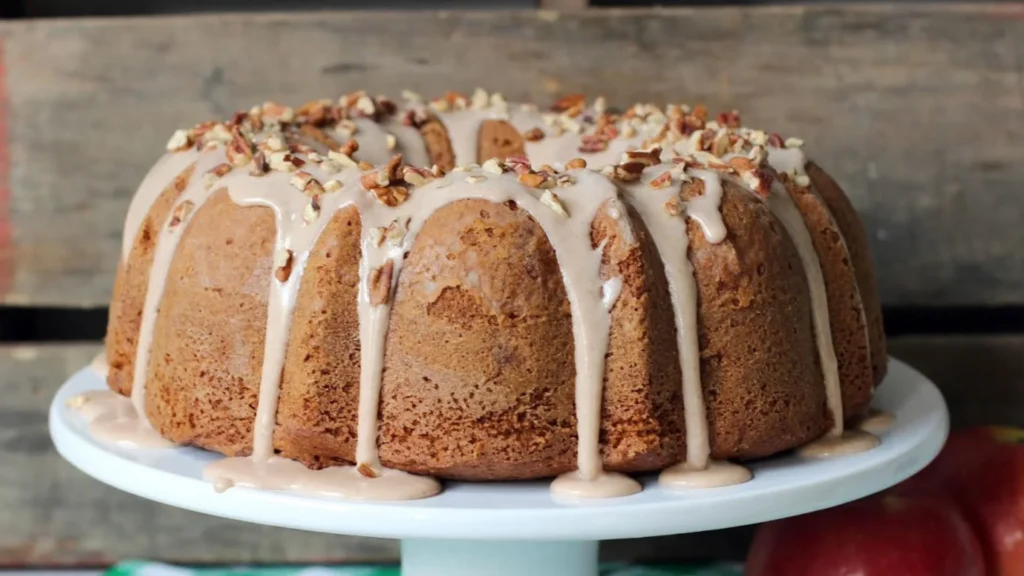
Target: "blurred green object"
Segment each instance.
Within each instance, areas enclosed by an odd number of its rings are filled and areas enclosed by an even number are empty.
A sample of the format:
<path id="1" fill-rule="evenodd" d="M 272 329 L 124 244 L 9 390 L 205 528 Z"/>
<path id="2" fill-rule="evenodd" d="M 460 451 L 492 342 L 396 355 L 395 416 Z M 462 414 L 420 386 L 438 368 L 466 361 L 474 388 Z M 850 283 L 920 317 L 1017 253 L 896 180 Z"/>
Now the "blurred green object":
<path id="1" fill-rule="evenodd" d="M 129 561 L 117 565 L 106 571 L 105 576 L 401 576 L 398 566 L 295 566 L 257 567 L 240 566 L 236 567 L 183 567 L 144 561 Z M 601 567 L 600 576 L 742 576 L 742 567 L 733 564 L 692 565 L 682 566 L 645 566 L 621 564 L 607 564 Z"/>

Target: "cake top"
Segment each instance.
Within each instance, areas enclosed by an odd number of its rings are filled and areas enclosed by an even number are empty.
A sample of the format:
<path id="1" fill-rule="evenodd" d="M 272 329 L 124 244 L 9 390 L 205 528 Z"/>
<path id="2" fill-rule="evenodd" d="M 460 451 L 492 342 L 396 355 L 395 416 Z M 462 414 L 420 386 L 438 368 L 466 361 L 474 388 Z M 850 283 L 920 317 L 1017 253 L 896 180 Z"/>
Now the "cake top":
<path id="1" fill-rule="evenodd" d="M 227 122 L 209 121 L 174 132 L 166 147 L 173 152 L 209 150 L 224 146 L 226 159 L 202 175 L 211 185 L 233 169 L 249 166 L 249 174 L 258 177 L 273 172 L 292 173 L 291 184 L 311 198 L 306 217 L 315 217 L 318 197 L 341 189 L 338 173 L 352 168 L 361 172 L 360 183 L 382 203 L 393 206 L 404 202 L 413 187 L 422 186 L 445 175 L 447 170 L 431 163 L 426 151 L 409 144 L 411 133 L 433 119 L 446 122 L 458 161 L 460 148 L 475 150 L 475 130 L 483 118 L 510 121 L 520 131 L 533 164 L 522 156 L 486 160 L 482 166 L 492 173 L 514 172 L 520 183 L 533 188 L 550 189 L 572 183 L 565 170 L 590 167 L 621 183 L 638 182 L 645 168 L 664 163 L 672 164 L 649 183 L 652 188 L 668 187 L 674 180 L 687 180 L 687 169 L 705 169 L 734 175 L 758 195 L 766 197 L 775 178 L 801 186 L 807 186 L 801 140 L 742 126 L 738 111 L 723 112 L 711 119 L 706 106 L 635 104 L 622 111 L 610 109 L 603 97 L 589 102 L 581 95 L 565 96 L 543 113 L 533 104 L 509 104 L 502 95 L 478 89 L 470 96 L 452 92 L 429 101 L 410 91 L 404 91 L 402 105 L 384 96 L 372 96 L 363 91 L 349 93 L 336 100 L 313 100 L 295 109 L 271 101 L 236 114 Z M 467 162 L 453 169 L 475 166 L 476 162 Z"/>

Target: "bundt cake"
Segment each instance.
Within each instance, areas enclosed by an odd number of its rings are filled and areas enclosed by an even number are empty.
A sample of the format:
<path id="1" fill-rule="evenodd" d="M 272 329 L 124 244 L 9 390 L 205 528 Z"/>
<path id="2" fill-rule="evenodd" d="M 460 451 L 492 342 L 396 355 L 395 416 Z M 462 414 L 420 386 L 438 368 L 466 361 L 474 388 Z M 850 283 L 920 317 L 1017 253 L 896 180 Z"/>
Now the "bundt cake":
<path id="1" fill-rule="evenodd" d="M 407 92 L 402 104 L 361 92 L 291 108 L 269 102 L 232 118 L 177 131 L 130 203 L 105 344 L 111 390 L 132 400 L 140 425 L 175 443 L 227 454 L 207 471 L 221 490 L 234 483 L 332 492 L 358 498 L 417 498 L 437 492 L 436 479 L 505 480 L 556 477 L 554 491 L 579 496 L 615 496 L 641 489 L 626 473 L 660 471 L 666 486 L 707 486 L 741 482 L 750 475 L 738 462 L 811 445 L 810 453 L 870 448 L 876 439 L 848 428 L 865 414 L 886 369 L 885 344 L 873 267 L 864 229 L 839 185 L 804 155 L 801 141 L 743 127 L 734 111 L 710 119 L 704 107 L 638 105 L 613 113 L 601 99 L 565 98 L 547 112 L 478 90 L 471 98 L 452 93 L 429 102 Z"/>

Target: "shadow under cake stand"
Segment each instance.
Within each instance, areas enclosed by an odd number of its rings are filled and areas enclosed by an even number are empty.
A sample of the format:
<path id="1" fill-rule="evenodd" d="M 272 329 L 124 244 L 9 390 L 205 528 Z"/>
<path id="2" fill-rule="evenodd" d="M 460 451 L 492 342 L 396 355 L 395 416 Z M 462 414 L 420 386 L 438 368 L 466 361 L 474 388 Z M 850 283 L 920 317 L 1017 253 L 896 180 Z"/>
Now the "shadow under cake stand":
<path id="1" fill-rule="evenodd" d="M 881 445 L 865 453 L 828 459 L 806 459 L 794 455 L 772 458 L 749 465 L 755 477 L 743 485 L 674 493 L 658 486 L 656 476 L 643 477 L 644 492 L 624 498 L 568 503 L 553 501 L 546 482 L 494 483 L 447 482 L 443 494 L 423 500 L 397 503 L 359 502 L 299 493 L 267 491 L 237 487 L 218 494 L 202 476 L 203 467 L 222 456 L 194 448 L 140 450 L 105 444 L 93 439 L 83 418 L 67 406 L 68 399 L 83 392 L 105 388 L 102 378 L 89 367 L 78 372 L 60 388 L 49 409 L 49 427 L 58 452 L 70 463 L 100 481 L 138 496 L 194 511 L 254 523 L 327 533 L 402 539 L 402 573 L 406 576 L 596 576 L 599 540 L 679 534 L 751 524 L 827 508 L 883 490 L 922 469 L 939 451 L 948 433 L 948 414 L 941 394 L 929 380 L 903 362 L 891 358 L 888 377 L 876 394 L 874 407 L 896 414 L 895 424 L 881 435 Z"/>

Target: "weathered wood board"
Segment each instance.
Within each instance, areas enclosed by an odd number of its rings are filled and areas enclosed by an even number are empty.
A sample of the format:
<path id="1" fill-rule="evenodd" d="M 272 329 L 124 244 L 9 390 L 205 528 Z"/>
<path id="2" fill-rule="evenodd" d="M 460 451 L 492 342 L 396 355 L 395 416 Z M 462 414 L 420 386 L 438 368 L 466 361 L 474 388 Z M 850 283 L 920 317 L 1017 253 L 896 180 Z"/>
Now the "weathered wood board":
<path id="1" fill-rule="evenodd" d="M 205 516 L 153 503 L 119 492 L 94 481 L 61 460 L 50 444 L 46 427 L 46 411 L 53 393 L 66 376 L 89 362 L 99 348 L 96 344 L 0 347 L 0 389 L 4 394 L 0 415 L 0 566 L 104 565 L 123 558 L 144 558 L 183 562 L 243 562 L 396 561 L 398 548 L 392 541 L 329 536 L 256 526 Z M 1024 336 L 991 337 L 937 337 L 896 339 L 891 346 L 894 355 L 906 359 L 936 380 L 945 393 L 956 426 L 987 423 L 1024 424 Z M 673 561 L 702 558 L 742 558 L 752 531 L 750 527 L 678 538 L 663 538 L 605 543 L 603 550 L 608 559 L 639 561 Z"/>
<path id="2" fill-rule="evenodd" d="M 101 306 L 107 302 L 118 253 L 120 231 L 130 196 L 174 128 L 234 111 L 269 98 L 293 103 L 359 88 L 395 94 L 407 86 L 426 94 L 484 85 L 516 99 L 549 101 L 553 95 L 573 91 L 604 94 L 613 102 L 689 100 L 743 110 L 748 123 L 804 137 L 812 154 L 842 181 L 863 214 L 874 241 L 884 302 L 891 305 L 1024 304 L 1024 194 L 1024 6 L 1006 5 L 739 7 L 658 10 L 554 12 L 466 12 L 257 14 L 12 22 L 0 23 L 0 250 L 0 301 L 7 304 Z"/>

